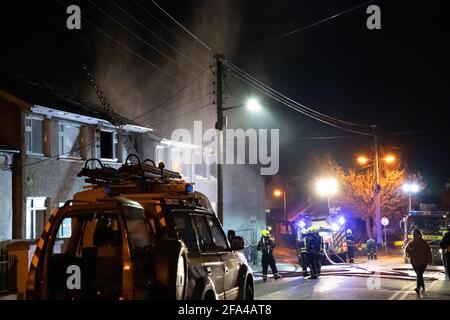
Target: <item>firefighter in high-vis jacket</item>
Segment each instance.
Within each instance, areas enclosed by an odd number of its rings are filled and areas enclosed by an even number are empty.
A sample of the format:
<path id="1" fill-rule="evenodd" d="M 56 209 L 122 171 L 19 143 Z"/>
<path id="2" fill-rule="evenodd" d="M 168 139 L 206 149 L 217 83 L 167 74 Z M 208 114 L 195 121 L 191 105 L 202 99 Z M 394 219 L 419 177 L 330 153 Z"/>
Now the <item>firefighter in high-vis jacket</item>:
<path id="1" fill-rule="evenodd" d="M 346 233 L 347 249 L 347 255 L 349 263 L 354 263 L 354 245 L 355 243 L 354 236 L 351 229 L 348 229 Z"/>
<path id="2" fill-rule="evenodd" d="M 310 279 L 317 279 L 320 274 L 321 267 L 320 264 L 320 257 L 322 246 L 322 239 L 318 233 L 318 229 L 316 226 L 312 226 L 308 229 L 308 233 L 306 237 L 306 243 L 307 257 L 310 269 L 311 275 Z"/>
<path id="3" fill-rule="evenodd" d="M 308 231 L 306 228 L 302 228 L 300 233 L 298 241 L 298 245 L 299 263 L 302 268 L 303 276 L 303 277 L 307 277 L 308 275 L 308 269 L 307 269 L 309 265 L 307 257 L 307 239 Z"/>
<path id="4" fill-rule="evenodd" d="M 263 281 L 267 281 L 268 268 L 270 265 L 273 275 L 274 279 L 276 280 L 281 277 L 278 273 L 275 259 L 273 255 L 273 249 L 275 248 L 275 244 L 270 238 L 270 230 L 263 230 L 261 233 L 261 238 L 257 246 L 257 250 L 262 252 L 262 265 Z"/>

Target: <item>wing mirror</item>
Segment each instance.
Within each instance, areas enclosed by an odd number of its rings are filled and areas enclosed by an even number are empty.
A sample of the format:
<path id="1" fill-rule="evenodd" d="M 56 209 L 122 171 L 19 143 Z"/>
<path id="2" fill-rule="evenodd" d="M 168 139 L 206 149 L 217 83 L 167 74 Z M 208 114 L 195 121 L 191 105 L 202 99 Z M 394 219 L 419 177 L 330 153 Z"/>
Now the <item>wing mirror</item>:
<path id="1" fill-rule="evenodd" d="M 235 230 L 228 230 L 227 234 L 227 238 L 230 243 L 231 244 L 234 238 L 235 236 L 236 238 L 236 234 Z"/>
<path id="2" fill-rule="evenodd" d="M 244 240 L 243 238 L 239 236 L 235 236 L 232 240 L 231 247 L 232 250 L 235 251 L 243 250 L 244 248 Z"/>

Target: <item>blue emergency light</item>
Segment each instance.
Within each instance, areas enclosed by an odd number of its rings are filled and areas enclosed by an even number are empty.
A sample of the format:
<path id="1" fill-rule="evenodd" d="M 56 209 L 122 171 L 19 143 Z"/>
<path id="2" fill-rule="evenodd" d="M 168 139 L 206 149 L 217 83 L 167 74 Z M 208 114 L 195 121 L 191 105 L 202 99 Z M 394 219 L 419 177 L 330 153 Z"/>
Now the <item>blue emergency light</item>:
<path id="1" fill-rule="evenodd" d="M 306 224 L 304 220 L 299 220 L 297 223 L 298 227 L 302 229 L 305 228 Z"/>
<path id="2" fill-rule="evenodd" d="M 187 193 L 190 193 L 194 192 L 194 189 L 193 185 L 187 184 L 186 183 L 185 190 Z"/>

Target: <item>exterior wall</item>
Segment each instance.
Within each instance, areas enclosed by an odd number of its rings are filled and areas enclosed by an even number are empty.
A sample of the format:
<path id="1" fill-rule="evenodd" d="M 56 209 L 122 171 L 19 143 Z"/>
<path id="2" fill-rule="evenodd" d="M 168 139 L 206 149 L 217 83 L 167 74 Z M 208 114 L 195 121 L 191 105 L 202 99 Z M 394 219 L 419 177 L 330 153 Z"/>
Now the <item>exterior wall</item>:
<path id="1" fill-rule="evenodd" d="M 15 149 L 20 150 L 22 143 L 21 134 L 22 136 L 22 128 L 19 124 L 21 123 L 22 114 L 22 110 L 27 108 L 25 106 L 21 106 L 11 101 L 0 95 L 0 117 L 1 121 L 0 130 L 0 145 L 5 145 L 11 147 Z M 21 102 L 17 102 L 21 104 Z"/>
<path id="2" fill-rule="evenodd" d="M 224 165 L 224 193 L 224 230 L 234 229 L 238 235 L 244 236 L 249 244 L 255 244 L 259 239 L 260 232 L 266 228 L 265 203 L 264 190 L 265 186 L 264 179 L 259 173 L 259 167 L 252 165 Z"/>
<path id="3" fill-rule="evenodd" d="M 11 239 L 12 235 L 12 211 L 13 213 L 12 204 L 12 175 L 11 171 L 4 171 L 0 169 L 0 242 L 4 240 Z M 8 155 L 0 152 L 0 162 L 3 162 Z"/>

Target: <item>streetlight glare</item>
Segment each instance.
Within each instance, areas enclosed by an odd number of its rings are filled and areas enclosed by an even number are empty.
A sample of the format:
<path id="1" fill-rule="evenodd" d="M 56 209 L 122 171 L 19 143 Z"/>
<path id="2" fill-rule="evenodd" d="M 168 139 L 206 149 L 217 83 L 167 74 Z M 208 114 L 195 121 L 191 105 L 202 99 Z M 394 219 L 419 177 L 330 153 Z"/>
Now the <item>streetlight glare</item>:
<path id="1" fill-rule="evenodd" d="M 336 193 L 338 188 L 336 179 L 332 178 L 324 178 L 326 179 L 321 179 L 317 181 L 316 185 L 316 189 L 319 194 L 328 196 L 332 195 Z"/>
<path id="2" fill-rule="evenodd" d="M 394 163 L 396 161 L 396 157 L 393 155 L 387 155 L 384 159 L 385 162 L 389 164 Z"/>
<path id="3" fill-rule="evenodd" d="M 246 107 L 252 112 L 257 112 L 261 111 L 262 108 L 260 104 L 257 99 L 253 98 L 250 98 L 246 103 Z"/>
<path id="4" fill-rule="evenodd" d="M 414 183 L 412 185 L 411 183 L 410 189 L 412 193 L 417 193 L 419 190 L 419 185 Z"/>
<path id="5" fill-rule="evenodd" d="M 280 197 L 282 195 L 282 191 L 278 189 L 277 189 L 273 191 L 273 195 L 276 197 Z"/>
<path id="6" fill-rule="evenodd" d="M 416 183 L 405 183 L 404 185 L 403 183 L 402 190 L 406 193 L 415 193 L 419 192 L 420 188 L 420 186 Z"/>
<path id="7" fill-rule="evenodd" d="M 368 163 L 369 161 L 369 159 L 365 156 L 360 156 L 357 158 L 357 162 L 362 165 L 364 165 Z"/>

